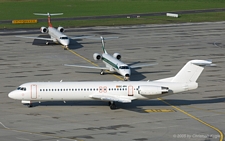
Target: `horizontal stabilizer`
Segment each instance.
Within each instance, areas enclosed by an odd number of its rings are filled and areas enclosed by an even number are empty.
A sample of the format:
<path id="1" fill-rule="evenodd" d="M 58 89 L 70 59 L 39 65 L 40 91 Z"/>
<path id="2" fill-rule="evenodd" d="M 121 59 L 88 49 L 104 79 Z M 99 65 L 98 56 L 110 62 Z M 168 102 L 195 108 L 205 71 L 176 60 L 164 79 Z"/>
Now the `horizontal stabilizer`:
<path id="1" fill-rule="evenodd" d="M 63 13 L 56 13 L 52 14 L 48 13 L 44 14 L 46 13 L 32 13 L 35 15 L 48 16 L 63 15 Z"/>

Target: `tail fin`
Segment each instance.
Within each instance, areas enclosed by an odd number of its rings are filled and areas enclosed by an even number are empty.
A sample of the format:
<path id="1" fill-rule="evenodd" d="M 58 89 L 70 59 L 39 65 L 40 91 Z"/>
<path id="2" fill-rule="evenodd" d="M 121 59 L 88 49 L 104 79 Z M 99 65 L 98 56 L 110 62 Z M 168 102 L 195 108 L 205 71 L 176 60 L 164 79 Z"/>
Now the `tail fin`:
<path id="1" fill-rule="evenodd" d="M 196 82 L 198 78 L 204 69 L 204 66 L 210 66 L 214 65 L 211 61 L 201 60 L 192 60 L 188 62 L 187 62 L 185 66 L 177 73 L 175 77 L 172 78 L 171 82 Z"/>
<path id="2" fill-rule="evenodd" d="M 52 14 L 48 13 L 47 14 L 43 13 L 32 13 L 35 15 L 48 16 L 48 23 L 49 27 L 53 27 L 52 26 L 50 18 L 52 16 L 59 15 L 63 15 L 63 13 L 56 13 Z"/>
<path id="3" fill-rule="evenodd" d="M 102 47 L 103 53 L 107 54 L 107 50 L 106 52 L 105 47 L 104 38 L 102 36 L 100 37 L 102 41 Z"/>

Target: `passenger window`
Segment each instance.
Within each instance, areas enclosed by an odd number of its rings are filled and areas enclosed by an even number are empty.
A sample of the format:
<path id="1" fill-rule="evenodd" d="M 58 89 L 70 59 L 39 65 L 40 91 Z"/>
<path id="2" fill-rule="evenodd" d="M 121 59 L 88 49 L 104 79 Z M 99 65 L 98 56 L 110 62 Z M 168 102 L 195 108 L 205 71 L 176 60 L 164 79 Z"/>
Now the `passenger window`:
<path id="1" fill-rule="evenodd" d="M 42 91 L 42 89 L 39 90 Z"/>

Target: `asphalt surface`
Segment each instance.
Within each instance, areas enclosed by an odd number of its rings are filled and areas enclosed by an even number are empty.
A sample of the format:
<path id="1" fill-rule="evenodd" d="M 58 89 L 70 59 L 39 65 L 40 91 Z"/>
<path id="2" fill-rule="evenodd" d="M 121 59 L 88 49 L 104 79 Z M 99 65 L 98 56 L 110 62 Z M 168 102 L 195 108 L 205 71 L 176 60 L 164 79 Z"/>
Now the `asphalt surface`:
<path id="1" fill-rule="evenodd" d="M 28 39 L 16 38 L 15 35 L 26 34 L 29 36 L 45 36 L 39 32 L 38 34 L 39 29 L 26 31 L 18 30 L 14 30 L 1 31 L 0 47 L 0 141 L 18 140 L 26 141 L 33 140 L 59 141 L 70 140 L 83 140 L 87 141 L 102 140 L 147 141 L 150 140 L 177 140 L 218 141 L 224 139 L 223 135 L 225 131 L 225 122 L 224 118 L 225 112 L 225 89 L 224 85 L 225 79 L 225 61 L 224 57 L 225 43 L 224 39 L 225 33 L 224 21 L 215 23 L 198 23 L 159 25 L 126 26 L 110 27 L 96 27 L 67 29 L 65 33 L 69 36 L 88 35 L 94 35 L 106 37 L 116 36 L 120 39 L 110 40 L 106 40 L 106 48 L 109 53 L 119 52 L 122 56 L 122 61 L 129 64 L 158 62 L 159 65 L 140 69 L 132 71 L 131 81 L 141 81 L 154 80 L 163 78 L 173 76 L 178 72 L 187 61 L 194 59 L 212 59 L 217 66 L 215 67 L 207 67 L 203 72 L 198 81 L 199 85 L 199 89 L 162 98 L 145 101 L 134 101 L 129 104 L 116 103 L 119 109 L 115 110 L 110 110 L 106 103 L 101 101 L 57 102 L 48 101 L 40 103 L 34 103 L 34 108 L 29 108 L 22 104 L 18 101 L 7 98 L 9 92 L 15 89 L 22 83 L 33 81 L 113 81 L 122 79 L 119 75 L 108 73 L 102 76 L 99 75 L 99 70 L 93 70 L 80 68 L 66 67 L 62 64 L 92 65 L 93 62 L 102 67 L 103 63 L 94 61 L 92 57 L 93 53 L 101 53 L 101 42 L 93 40 L 72 40 L 72 44 L 69 46 L 70 50 L 65 50 L 59 45 L 52 43 L 46 46 L 44 41 Z"/>

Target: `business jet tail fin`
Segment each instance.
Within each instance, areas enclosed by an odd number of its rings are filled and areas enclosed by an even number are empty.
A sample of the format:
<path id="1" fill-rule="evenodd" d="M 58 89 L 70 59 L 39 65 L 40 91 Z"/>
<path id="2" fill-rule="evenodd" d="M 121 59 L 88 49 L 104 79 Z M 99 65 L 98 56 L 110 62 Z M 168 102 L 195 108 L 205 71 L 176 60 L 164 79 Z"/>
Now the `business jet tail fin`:
<path id="1" fill-rule="evenodd" d="M 47 14 L 43 13 L 32 13 L 35 15 L 48 16 L 48 23 L 49 27 L 52 27 L 51 21 L 50 17 L 53 16 L 59 15 L 63 15 L 63 13 L 52 13 L 54 14 L 46 13 Z"/>
<path id="2" fill-rule="evenodd" d="M 204 60 L 192 60 L 188 62 L 187 62 L 185 66 L 175 75 L 171 81 L 172 82 L 196 82 L 199 77 L 204 69 L 205 66 L 215 66 L 215 64 L 212 64 L 212 61 Z"/>

